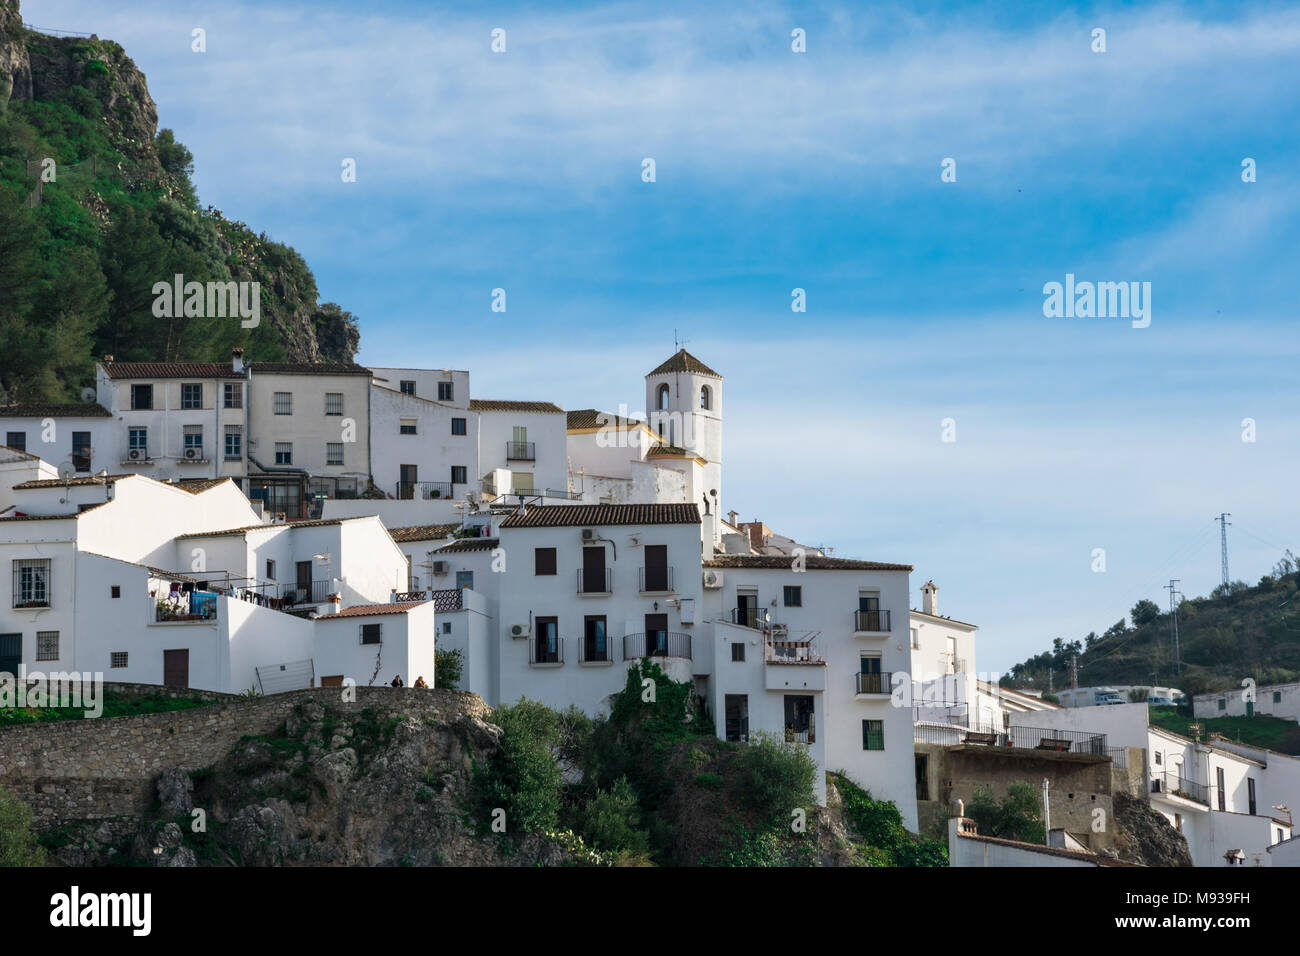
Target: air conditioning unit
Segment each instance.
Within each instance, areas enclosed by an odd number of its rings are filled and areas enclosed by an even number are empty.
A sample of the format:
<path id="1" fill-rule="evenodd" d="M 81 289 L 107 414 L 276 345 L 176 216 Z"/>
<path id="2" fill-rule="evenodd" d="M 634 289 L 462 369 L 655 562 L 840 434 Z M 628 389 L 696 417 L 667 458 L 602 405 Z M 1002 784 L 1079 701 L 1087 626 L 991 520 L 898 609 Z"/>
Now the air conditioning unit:
<path id="1" fill-rule="evenodd" d="M 146 453 L 144 449 L 134 448 L 128 451 L 128 460 L 133 461 L 143 461 L 146 457 Z"/>
<path id="2" fill-rule="evenodd" d="M 184 456 L 185 460 L 196 461 L 201 459 L 201 449 L 196 447 L 189 447 L 184 449 Z"/>
<path id="3" fill-rule="evenodd" d="M 448 573 L 448 566 L 446 561 L 434 561 L 432 564 L 432 572 L 436 575 L 444 575 Z"/>
<path id="4" fill-rule="evenodd" d="M 512 638 L 526 638 L 531 636 L 531 628 L 527 625 L 515 625 L 511 627 L 511 634 Z"/>
<path id="5" fill-rule="evenodd" d="M 597 539 L 596 531 L 593 529 L 583 529 L 581 535 L 583 541 L 591 541 Z"/>
<path id="6" fill-rule="evenodd" d="M 703 584 L 706 589 L 717 589 L 723 587 L 723 578 L 720 572 L 712 570 L 705 570 L 703 577 Z"/>

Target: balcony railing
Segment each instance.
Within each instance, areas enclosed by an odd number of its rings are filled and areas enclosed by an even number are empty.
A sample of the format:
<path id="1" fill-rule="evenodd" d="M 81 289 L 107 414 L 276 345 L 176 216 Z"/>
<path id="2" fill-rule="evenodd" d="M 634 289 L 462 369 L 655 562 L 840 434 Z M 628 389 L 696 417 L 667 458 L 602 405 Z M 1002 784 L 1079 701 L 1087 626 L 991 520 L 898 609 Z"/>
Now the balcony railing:
<path id="1" fill-rule="evenodd" d="M 639 587 L 640 592 L 667 592 L 675 590 L 674 583 L 674 568 L 670 566 L 640 568 Z"/>
<path id="2" fill-rule="evenodd" d="M 854 632 L 889 632 L 891 629 L 890 610 L 856 610 L 854 614 Z"/>
<path id="3" fill-rule="evenodd" d="M 922 743 L 943 743 L 947 745 L 970 745 L 1027 750 L 1049 753 L 1066 753 L 1108 756 L 1107 738 L 1105 734 L 1057 729 L 1014 726 L 1007 728 L 994 725 L 973 724 L 966 727 L 944 728 L 942 739 L 936 739 L 934 727 L 917 726 L 913 740 Z"/>
<path id="4" fill-rule="evenodd" d="M 287 584 L 280 586 L 280 596 L 286 605 L 318 604 L 324 603 L 330 590 L 330 581 L 312 581 L 309 585 Z"/>
<path id="5" fill-rule="evenodd" d="M 759 626 L 759 610 L 755 607 L 737 607 L 731 609 L 731 623 L 742 626 L 757 629 Z"/>
<path id="6" fill-rule="evenodd" d="M 530 657 L 530 664 L 562 664 L 564 660 L 564 638 L 556 637 L 553 642 L 542 636 L 535 636 L 529 639 Z"/>
<path id="7" fill-rule="evenodd" d="M 1181 777 L 1170 771 L 1153 773 L 1150 783 L 1150 792 L 1176 796 L 1210 806 L 1209 789 L 1207 785 L 1197 783 L 1186 778 Z"/>
<path id="8" fill-rule="evenodd" d="M 155 622 L 202 622 L 215 620 L 217 616 L 216 594 L 207 592 L 195 592 L 191 593 L 177 593 L 157 600 L 155 607 Z"/>
<path id="9" fill-rule="evenodd" d="M 612 568 L 599 568 L 593 569 L 579 568 L 577 572 L 577 594 L 605 594 L 612 593 Z"/>
<path id="10" fill-rule="evenodd" d="M 807 727 L 789 726 L 784 727 L 784 735 L 786 742 L 793 743 L 810 744 L 815 743 L 815 729 L 811 724 Z"/>
<path id="11" fill-rule="evenodd" d="M 817 650 L 814 640 L 797 641 L 793 640 L 774 640 L 770 639 L 765 642 L 764 652 L 765 656 L 765 662 L 776 664 L 821 664 L 825 661 Z"/>
<path id="12" fill-rule="evenodd" d="M 526 442 L 506 441 L 506 456 L 507 460 L 535 461 L 535 443 L 531 442 Z"/>
<path id="13" fill-rule="evenodd" d="M 449 482 L 398 482 L 397 487 L 397 498 L 405 500 L 412 499 L 450 499 L 453 495 L 453 485 Z"/>
<path id="14" fill-rule="evenodd" d="M 892 672 L 864 673 L 855 673 L 855 693 L 860 694 L 881 694 L 888 695 L 892 693 Z"/>
<path id="15" fill-rule="evenodd" d="M 663 631 L 651 631 L 653 632 L 629 634 L 624 636 L 624 660 L 633 660 L 648 657 L 671 657 L 691 659 L 692 655 L 691 635 L 682 633 Z"/>
<path id="16" fill-rule="evenodd" d="M 581 663 L 612 663 L 614 658 L 611 638 L 606 636 L 602 648 L 596 640 L 584 638 L 581 644 Z"/>

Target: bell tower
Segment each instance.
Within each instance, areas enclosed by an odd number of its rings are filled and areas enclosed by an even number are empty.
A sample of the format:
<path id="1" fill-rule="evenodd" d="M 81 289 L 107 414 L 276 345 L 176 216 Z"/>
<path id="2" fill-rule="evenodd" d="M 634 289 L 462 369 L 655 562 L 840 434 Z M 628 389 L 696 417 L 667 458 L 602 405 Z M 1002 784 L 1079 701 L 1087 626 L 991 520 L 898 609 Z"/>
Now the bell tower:
<path id="1" fill-rule="evenodd" d="M 646 376 L 646 404 L 649 426 L 659 437 L 660 444 L 677 448 L 702 461 L 702 487 L 698 488 L 694 500 L 709 512 L 704 522 L 712 524 L 714 544 L 719 541 L 722 492 L 722 376 L 685 350 L 681 349 Z"/>

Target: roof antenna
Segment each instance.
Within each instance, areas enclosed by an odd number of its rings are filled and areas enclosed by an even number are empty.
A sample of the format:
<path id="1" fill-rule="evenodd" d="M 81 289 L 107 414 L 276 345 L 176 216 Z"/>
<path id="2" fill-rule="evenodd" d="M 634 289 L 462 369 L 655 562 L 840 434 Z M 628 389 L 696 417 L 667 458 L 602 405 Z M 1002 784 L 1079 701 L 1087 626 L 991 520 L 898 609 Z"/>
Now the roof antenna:
<path id="1" fill-rule="evenodd" d="M 678 338 L 678 330 L 674 327 L 674 354 L 682 349 L 689 341 L 684 339 L 680 340 Z"/>

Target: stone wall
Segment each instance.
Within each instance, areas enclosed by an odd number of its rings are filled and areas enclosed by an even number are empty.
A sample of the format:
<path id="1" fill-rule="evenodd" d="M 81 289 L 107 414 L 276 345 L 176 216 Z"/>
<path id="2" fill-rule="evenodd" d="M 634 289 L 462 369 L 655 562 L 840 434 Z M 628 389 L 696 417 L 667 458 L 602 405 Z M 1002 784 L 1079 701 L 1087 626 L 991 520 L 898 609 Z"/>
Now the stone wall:
<path id="1" fill-rule="evenodd" d="M 960 799 L 969 804 L 977 787 L 988 786 L 998 801 L 1005 797 L 1008 785 L 1023 780 L 1040 792 L 1043 778 L 1049 779 L 1051 824 L 1053 828 L 1063 828 L 1085 842 L 1094 852 L 1111 847 L 1114 843 L 1112 771 L 1110 760 L 1083 754 L 1051 754 L 1037 751 L 972 745 L 953 747 L 917 742 L 915 754 L 927 756 L 927 800 L 918 800 L 918 826 L 921 833 L 933 834 L 946 818 L 952 800 Z M 1106 830 L 1093 832 L 1093 810 L 1103 809 Z"/>
<path id="2" fill-rule="evenodd" d="M 208 696 L 217 703 L 180 711 L 115 718 L 88 719 L 26 724 L 0 730 L 0 784 L 33 808 L 37 827 L 47 828 L 71 819 L 137 815 L 153 801 L 153 781 L 164 768 L 198 769 L 212 764 L 244 737 L 273 733 L 298 704 L 313 698 L 330 708 L 353 713 L 368 708 L 385 717 L 408 716 L 448 723 L 466 714 L 487 718 L 492 711 L 478 695 L 464 691 L 379 687 L 354 687 L 354 701 L 343 701 L 343 689 L 317 688 L 255 698 L 187 691 L 173 692 L 170 696 Z M 169 688 L 135 685 L 141 694 L 170 692 Z M 130 685 L 106 685 L 115 692 Z"/>

